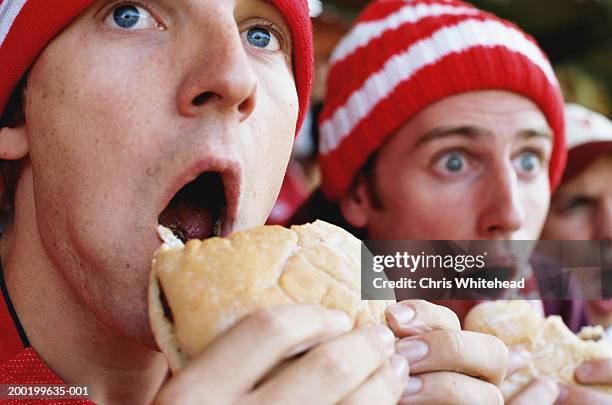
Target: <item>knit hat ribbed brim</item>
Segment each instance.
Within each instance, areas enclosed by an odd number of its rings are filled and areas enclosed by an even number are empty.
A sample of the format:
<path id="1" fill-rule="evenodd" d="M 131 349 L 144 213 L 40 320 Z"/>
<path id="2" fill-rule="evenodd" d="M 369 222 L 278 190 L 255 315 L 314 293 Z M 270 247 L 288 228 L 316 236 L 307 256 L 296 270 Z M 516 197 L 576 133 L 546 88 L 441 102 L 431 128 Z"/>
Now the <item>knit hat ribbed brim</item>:
<path id="1" fill-rule="evenodd" d="M 6 106 L 8 100 L 16 85 L 47 44 L 74 18 L 94 2 L 93 0 L 0 0 L 0 63 L 1 67 L 0 82 L 0 117 Z M 312 31 L 307 0 L 271 0 L 279 10 L 292 30 L 292 39 L 294 54 L 293 62 L 294 74 L 299 101 L 299 113 L 296 134 L 302 123 L 308 109 L 313 75 L 313 44 Z"/>
<path id="2" fill-rule="evenodd" d="M 331 57 L 325 104 L 319 119 L 320 129 L 320 160 L 323 192 L 331 201 L 336 200 L 347 191 L 355 175 L 373 152 L 408 120 L 429 105 L 448 96 L 479 90 L 504 90 L 516 93 L 530 99 L 541 109 L 554 133 L 553 152 L 549 168 L 551 189 L 557 185 L 561 177 L 566 157 L 564 133 L 563 102 L 558 83 L 548 59 L 532 38 L 515 25 L 458 0 L 380 0 L 370 4 L 359 17 L 354 27 L 336 48 Z"/>

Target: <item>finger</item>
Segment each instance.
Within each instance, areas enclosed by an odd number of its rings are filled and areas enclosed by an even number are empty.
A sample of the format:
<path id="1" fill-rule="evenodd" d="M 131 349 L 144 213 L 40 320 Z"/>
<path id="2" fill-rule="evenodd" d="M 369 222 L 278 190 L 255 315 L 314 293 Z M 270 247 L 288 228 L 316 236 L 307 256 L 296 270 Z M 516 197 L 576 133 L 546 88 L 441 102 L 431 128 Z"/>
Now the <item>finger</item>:
<path id="1" fill-rule="evenodd" d="M 448 308 L 422 300 L 406 300 L 390 306 L 387 310 L 387 322 L 394 333 L 399 337 L 404 337 L 417 335 L 437 330 L 461 330 L 460 323 L 455 313 Z"/>
<path id="2" fill-rule="evenodd" d="M 442 405 L 504 405 L 503 397 L 499 389 L 494 385 L 484 381 L 463 374 L 450 372 L 435 372 L 431 373 L 420 374 L 416 376 L 411 375 L 403 395 L 399 403 L 401 405 L 427 405 L 431 404 Z"/>
<path id="3" fill-rule="evenodd" d="M 494 336 L 472 332 L 451 330 L 453 331 L 437 331 L 410 338 L 404 338 L 396 343 L 396 352 L 406 358 L 410 364 L 411 374 L 415 374 L 436 371 L 452 371 L 483 379 L 495 385 L 499 385 L 503 379 L 507 369 L 508 351 L 506 346 Z"/>
<path id="4" fill-rule="evenodd" d="M 508 368 L 507 375 L 510 375 L 522 368 L 526 367 L 531 359 L 531 353 L 524 348 L 520 346 L 516 346 L 509 348 L 508 363 Z"/>
<path id="5" fill-rule="evenodd" d="M 573 385 L 565 385 L 560 388 L 559 398 L 555 404 L 562 405 L 581 405 L 585 404 L 594 405 L 607 405 L 612 404 L 612 395 L 591 388 Z"/>
<path id="6" fill-rule="evenodd" d="M 390 359 L 389 363 L 373 374 L 368 380 L 349 395 L 339 402 L 339 405 L 347 405 L 370 404 L 385 405 L 383 404 L 395 405 L 401 396 L 405 385 L 408 379 L 408 365 L 405 359 L 394 354 Z"/>
<path id="7" fill-rule="evenodd" d="M 559 388 L 557 383 L 552 378 L 546 377 L 537 377 L 525 388 L 512 398 L 508 405 L 530 405 L 534 404 L 543 405 L 550 405 L 554 404 L 559 394 Z"/>
<path id="8" fill-rule="evenodd" d="M 575 372 L 575 376 L 578 381 L 585 384 L 612 384 L 612 359 L 603 359 L 594 361 L 586 362 L 577 368 Z"/>
<path id="9" fill-rule="evenodd" d="M 296 398 L 300 398 L 300 403 L 336 403 L 358 387 L 394 353 L 394 336 L 388 328 L 378 325 L 363 327 L 322 344 L 312 349 L 275 377 L 270 379 L 252 393 L 250 399 L 254 403 L 289 403 Z"/>
<path id="10" fill-rule="evenodd" d="M 162 394 L 176 400 L 188 395 L 195 397 L 214 397 L 211 393 L 233 397 L 246 392 L 278 363 L 289 354 L 306 343 L 336 336 L 351 329 L 353 324 L 343 313 L 312 305 L 291 305 L 278 308 L 259 311 L 244 318 L 211 344 L 201 355 L 189 363 L 187 367 L 178 373 L 163 387 Z"/>

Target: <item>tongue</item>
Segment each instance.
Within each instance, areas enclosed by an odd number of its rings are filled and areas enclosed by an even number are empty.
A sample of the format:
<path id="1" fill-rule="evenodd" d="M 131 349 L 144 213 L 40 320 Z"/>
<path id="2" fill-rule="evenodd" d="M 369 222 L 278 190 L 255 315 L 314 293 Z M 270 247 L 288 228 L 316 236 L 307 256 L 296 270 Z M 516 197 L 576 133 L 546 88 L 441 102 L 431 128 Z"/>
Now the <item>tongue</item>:
<path id="1" fill-rule="evenodd" d="M 190 239 L 205 239 L 213 236 L 213 227 L 215 219 L 211 210 L 205 208 L 193 201 L 172 201 L 164 211 L 159 215 L 159 223 L 173 231 L 177 237 L 185 242 Z"/>
<path id="2" fill-rule="evenodd" d="M 173 231 L 178 238 L 185 242 L 190 239 L 204 239 L 214 236 L 214 223 L 222 216 L 225 200 L 223 183 L 219 174 L 212 172 L 207 172 L 202 174 L 193 181 L 184 186 L 174 197 L 158 218 L 159 223 Z"/>

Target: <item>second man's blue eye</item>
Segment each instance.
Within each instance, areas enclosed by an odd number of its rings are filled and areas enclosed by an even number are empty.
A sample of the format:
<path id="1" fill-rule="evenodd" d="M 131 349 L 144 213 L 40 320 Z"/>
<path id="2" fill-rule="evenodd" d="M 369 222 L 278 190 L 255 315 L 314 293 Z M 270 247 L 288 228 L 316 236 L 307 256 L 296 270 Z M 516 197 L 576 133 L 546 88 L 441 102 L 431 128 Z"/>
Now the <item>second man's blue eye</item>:
<path id="1" fill-rule="evenodd" d="M 272 39 L 270 32 L 268 30 L 261 28 L 258 27 L 249 29 L 247 34 L 247 38 L 250 44 L 257 47 L 263 48 L 267 47 L 270 43 Z"/>
<path id="2" fill-rule="evenodd" d="M 113 17 L 117 25 L 123 28 L 133 28 L 137 24 L 140 19 L 140 14 L 139 10 L 135 7 L 130 5 L 123 5 L 114 10 Z"/>
<path id="3" fill-rule="evenodd" d="M 458 155 L 451 155 L 449 159 L 447 160 L 446 165 L 447 170 L 451 171 L 452 172 L 457 172 L 461 170 L 463 165 L 462 161 Z"/>
<path id="4" fill-rule="evenodd" d="M 536 166 L 536 157 L 532 154 L 525 154 L 521 159 L 521 163 L 522 169 L 528 172 L 530 172 L 534 170 Z"/>

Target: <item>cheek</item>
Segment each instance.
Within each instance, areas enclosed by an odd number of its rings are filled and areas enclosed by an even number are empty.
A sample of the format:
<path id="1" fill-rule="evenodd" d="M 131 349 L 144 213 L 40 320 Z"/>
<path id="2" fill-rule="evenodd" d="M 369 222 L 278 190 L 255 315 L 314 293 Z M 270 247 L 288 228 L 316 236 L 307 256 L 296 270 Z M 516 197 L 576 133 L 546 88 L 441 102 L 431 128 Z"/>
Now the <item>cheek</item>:
<path id="1" fill-rule="evenodd" d="M 391 181 L 385 181 L 385 191 L 381 190 L 381 195 L 384 199 L 383 204 L 385 208 L 383 212 L 384 220 L 378 219 L 380 231 L 387 233 L 385 238 L 390 239 L 389 234 L 393 233 L 395 238 L 406 239 L 462 239 L 473 222 L 469 215 L 477 210 L 471 206 L 473 190 L 469 187 L 464 187 L 460 184 L 445 185 L 435 184 L 427 175 L 418 175 L 416 170 L 405 170 L 411 175 L 401 175 L 399 185 L 395 177 L 390 177 Z"/>
<path id="2" fill-rule="evenodd" d="M 270 212 L 279 193 L 293 144 L 298 113 L 298 99 L 294 82 L 288 71 L 282 67 L 278 67 L 278 71 L 270 72 L 259 72 L 260 82 L 256 109 L 250 120 L 251 130 L 249 136 L 253 137 L 248 157 L 249 163 L 246 168 L 245 175 L 246 180 L 251 184 L 250 191 L 246 197 L 245 203 L 249 208 L 250 214 L 254 214 L 254 202 L 257 202 L 257 216 L 264 222 Z"/>
<path id="3" fill-rule="evenodd" d="M 531 185 L 523 190 L 522 202 L 525 215 L 525 224 L 524 222 L 525 232 L 523 238 L 530 240 L 534 239 L 538 239 L 545 223 L 550 205 L 550 194 L 548 180 L 544 181 L 541 181 L 536 184 Z"/>
<path id="4" fill-rule="evenodd" d="M 592 238 L 592 230 L 587 218 L 578 214 L 560 215 L 553 212 L 548 216 L 542 235 L 542 239 L 561 240 L 587 240 Z"/>

